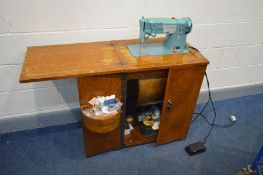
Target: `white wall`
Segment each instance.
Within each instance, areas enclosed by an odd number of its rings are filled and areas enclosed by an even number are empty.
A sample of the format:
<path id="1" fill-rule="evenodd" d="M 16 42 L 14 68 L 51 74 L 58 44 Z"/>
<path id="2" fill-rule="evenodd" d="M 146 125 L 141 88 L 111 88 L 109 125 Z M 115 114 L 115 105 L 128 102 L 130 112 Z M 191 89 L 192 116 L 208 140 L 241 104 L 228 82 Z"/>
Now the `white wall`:
<path id="1" fill-rule="evenodd" d="M 27 46 L 97 41 L 133 38 L 138 37 L 138 21 L 141 16 L 150 17 L 169 17 L 174 16 L 179 17 L 188 16 L 192 18 L 194 24 L 192 33 L 190 33 L 188 39 L 191 44 L 201 50 L 204 55 L 210 60 L 210 64 L 208 68 L 208 73 L 211 83 L 211 88 L 216 89 L 226 88 L 252 84 L 263 83 L 263 60 L 262 56 L 263 48 L 263 0 L 257 0 L 168 0 L 164 1 L 158 0 L 134 0 L 130 1 L 118 0 L 4 0 L 0 0 L 0 119 L 8 118 L 23 114 L 28 114 L 60 108 L 61 109 L 79 105 L 76 89 L 76 83 L 74 79 L 25 84 L 19 84 L 18 79 Z"/>

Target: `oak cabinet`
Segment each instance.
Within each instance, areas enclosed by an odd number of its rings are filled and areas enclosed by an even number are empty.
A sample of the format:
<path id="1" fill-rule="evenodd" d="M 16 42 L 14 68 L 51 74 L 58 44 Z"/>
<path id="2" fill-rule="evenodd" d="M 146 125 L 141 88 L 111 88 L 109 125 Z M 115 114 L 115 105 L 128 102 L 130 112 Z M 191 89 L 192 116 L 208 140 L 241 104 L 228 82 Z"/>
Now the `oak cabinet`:
<path id="1" fill-rule="evenodd" d="M 155 142 L 158 144 L 163 144 L 178 140 L 186 139 L 193 112 L 195 107 L 199 92 L 206 68 L 206 64 L 202 66 L 198 65 L 193 65 L 188 67 L 183 67 L 171 68 L 167 70 L 166 78 L 167 80 L 163 82 L 165 88 L 161 103 L 162 103 L 159 129 L 156 135 L 146 136 L 143 135 L 139 126 L 135 122 L 133 125 L 133 129 L 129 135 L 124 135 L 124 124 L 126 121 L 126 110 L 129 104 L 126 97 L 129 96 L 129 93 L 135 93 L 128 90 L 127 85 L 129 74 L 112 75 L 108 75 L 78 78 L 78 84 L 80 104 L 81 106 L 85 106 L 88 101 L 95 96 L 105 96 L 115 94 L 117 98 L 121 100 L 124 105 L 122 109 L 121 120 L 117 129 L 108 133 L 94 133 L 90 131 L 83 125 L 83 132 L 86 154 L 88 156 L 96 155 L 96 154 L 128 146 L 132 146 L 146 143 Z M 139 72 L 137 77 L 133 75 L 133 79 L 148 79 L 147 75 L 151 74 L 150 79 L 158 80 L 158 76 L 160 79 L 160 72 Z M 152 88 L 160 88 L 158 87 L 151 87 Z"/>
<path id="2" fill-rule="evenodd" d="M 96 133 L 89 130 L 83 124 L 83 133 L 86 155 L 90 156 L 124 147 L 137 145 L 154 142 L 158 144 L 164 144 L 173 141 L 185 139 L 187 135 L 191 119 L 196 103 L 206 68 L 209 62 L 203 55 L 194 49 L 188 47 L 190 53 L 153 56 L 143 56 L 136 59 L 132 56 L 127 48 L 127 44 L 135 44 L 139 42 L 137 39 L 132 40 L 126 40 L 85 43 L 69 44 L 49 46 L 42 46 L 28 47 L 20 77 L 20 83 L 32 82 L 70 78 L 77 78 L 78 82 L 78 88 L 80 104 L 80 110 L 86 105 L 90 99 L 96 96 L 104 96 L 114 94 L 124 104 L 120 113 L 120 121 L 118 127 L 107 133 Z M 140 128 L 136 122 L 132 123 L 134 128 L 130 134 L 124 135 L 124 124 L 129 111 L 134 105 L 132 99 L 138 97 L 139 90 L 139 102 L 144 103 L 148 100 L 160 100 L 161 112 L 159 129 L 157 133 L 146 137 L 141 133 Z M 147 42 L 162 42 L 163 38 L 151 39 Z M 137 82 L 141 82 L 139 87 L 131 85 Z"/>

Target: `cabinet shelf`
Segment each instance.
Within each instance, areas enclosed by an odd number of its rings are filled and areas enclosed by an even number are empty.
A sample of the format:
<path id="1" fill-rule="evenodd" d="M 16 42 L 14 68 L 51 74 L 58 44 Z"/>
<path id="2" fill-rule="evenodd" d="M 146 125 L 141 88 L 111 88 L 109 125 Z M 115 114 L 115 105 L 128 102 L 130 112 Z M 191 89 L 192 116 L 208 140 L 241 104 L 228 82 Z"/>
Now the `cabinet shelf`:
<path id="1" fill-rule="evenodd" d="M 141 129 L 138 122 L 137 121 L 133 121 L 131 124 L 133 128 L 133 130 L 131 130 L 130 134 L 124 136 L 124 144 L 126 147 L 138 145 L 143 144 L 155 142 L 157 138 L 157 135 L 149 136 L 144 136 L 141 131 Z"/>

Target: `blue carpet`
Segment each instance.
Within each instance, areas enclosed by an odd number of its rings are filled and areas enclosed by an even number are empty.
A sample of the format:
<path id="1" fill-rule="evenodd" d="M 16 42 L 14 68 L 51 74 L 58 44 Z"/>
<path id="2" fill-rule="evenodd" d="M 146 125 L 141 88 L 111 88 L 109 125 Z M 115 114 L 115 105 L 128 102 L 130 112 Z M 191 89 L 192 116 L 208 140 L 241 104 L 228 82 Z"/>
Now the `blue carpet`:
<path id="1" fill-rule="evenodd" d="M 263 94 L 250 96 L 215 102 L 215 105 L 218 115 L 217 123 L 228 123 L 228 116 L 233 115 L 237 116 L 238 120 L 237 124 L 229 128 L 215 128 L 212 132 L 206 145 L 208 150 L 204 153 L 191 157 L 186 154 L 184 147 L 188 144 L 199 140 L 207 134 L 209 127 L 201 117 L 196 122 L 192 124 L 189 132 L 188 137 L 185 141 L 179 141 L 157 147 L 155 143 L 127 148 L 102 154 L 89 158 L 85 158 L 84 153 L 81 124 L 77 123 L 19 132 L 0 135 L 0 175 L 27 175 L 31 174 L 40 175 L 52 174 L 59 175 L 105 175 L 127 175 L 131 174 L 156 175 L 178 174 L 191 175 L 228 175 L 235 174 L 243 167 L 252 162 L 263 143 Z M 210 120 L 212 120 L 211 105 L 207 111 Z M 197 105 L 196 111 L 200 110 L 203 105 Z"/>

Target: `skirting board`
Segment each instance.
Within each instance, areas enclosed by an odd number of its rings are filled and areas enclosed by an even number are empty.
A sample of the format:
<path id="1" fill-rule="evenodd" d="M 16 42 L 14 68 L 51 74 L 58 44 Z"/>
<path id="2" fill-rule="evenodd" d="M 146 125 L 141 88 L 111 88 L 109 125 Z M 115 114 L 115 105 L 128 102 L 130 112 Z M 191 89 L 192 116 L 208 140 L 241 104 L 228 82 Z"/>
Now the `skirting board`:
<path id="1" fill-rule="evenodd" d="M 22 114 L 7 116 L 0 118 L 0 134 L 13 132 L 26 130 L 46 127 L 64 124 L 72 123 L 80 121 L 80 110 L 78 106 L 79 105 L 75 105 L 67 108 L 61 108 L 53 110 L 48 110 L 35 113 L 26 114 Z M 213 89 L 211 91 L 213 100 L 222 100 L 250 95 L 260 94 L 263 93 L 263 83 L 256 84 L 250 84 L 239 86 L 235 86 Z M 206 102 L 208 98 L 208 94 L 207 90 L 201 90 L 198 100 L 198 103 L 202 103 Z"/>
<path id="2" fill-rule="evenodd" d="M 237 86 L 231 86 L 220 88 L 215 88 L 211 89 L 211 92 L 212 98 L 215 102 L 216 101 L 228 99 L 241 97 L 243 96 L 254 95 L 263 93 L 263 83 L 255 83 L 253 84 L 245 84 Z M 201 90 L 198 99 L 198 104 L 207 102 L 208 98 L 208 91 L 207 89 L 205 90 Z"/>
<path id="3" fill-rule="evenodd" d="M 72 123 L 80 121 L 80 111 L 79 106 L 71 106 L 73 107 L 65 108 L 61 108 L 53 110 L 47 110 L 34 113 L 24 114 L 13 115 L 7 116 L 3 118 L 0 118 L 0 134 L 13 132 L 27 130 L 31 129 L 42 128 L 52 126 L 65 124 Z"/>

